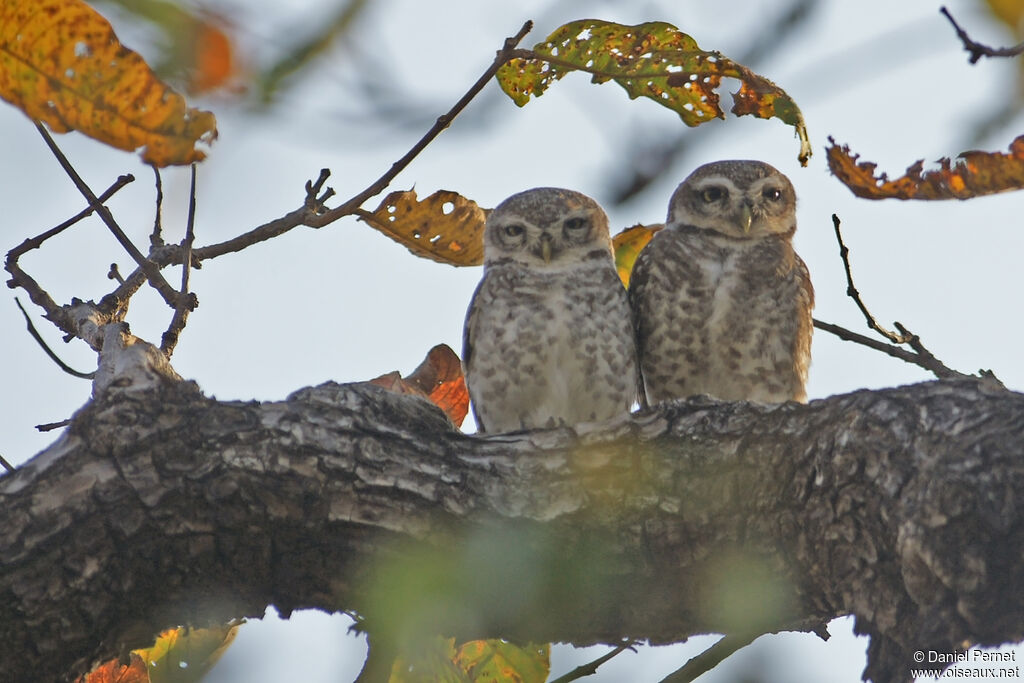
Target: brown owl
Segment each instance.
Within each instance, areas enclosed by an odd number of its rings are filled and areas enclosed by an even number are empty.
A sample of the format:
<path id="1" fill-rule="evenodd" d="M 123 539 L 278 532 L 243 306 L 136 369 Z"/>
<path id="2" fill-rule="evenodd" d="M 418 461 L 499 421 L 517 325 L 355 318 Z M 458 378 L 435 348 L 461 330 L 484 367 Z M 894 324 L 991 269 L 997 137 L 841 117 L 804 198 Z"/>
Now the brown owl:
<path id="1" fill-rule="evenodd" d="M 607 215 L 593 199 L 572 190 L 538 187 L 509 197 L 489 214 L 484 232 L 485 252 L 484 274 L 470 302 L 464 329 L 463 363 L 474 414 L 480 431 L 493 433 L 602 420 L 628 412 L 637 395 L 638 377 L 634 332 L 627 296 L 614 266 Z"/>
<path id="2" fill-rule="evenodd" d="M 629 296 L 634 311 L 643 381 L 649 403 L 704 393 L 725 400 L 750 400 L 764 402 L 805 401 L 812 332 L 813 290 L 806 265 L 795 252 L 791 242 L 796 229 L 795 192 L 789 179 L 774 167 L 759 161 L 733 160 L 702 165 L 678 186 L 670 201 L 666 225 L 640 253 L 631 276 Z"/>

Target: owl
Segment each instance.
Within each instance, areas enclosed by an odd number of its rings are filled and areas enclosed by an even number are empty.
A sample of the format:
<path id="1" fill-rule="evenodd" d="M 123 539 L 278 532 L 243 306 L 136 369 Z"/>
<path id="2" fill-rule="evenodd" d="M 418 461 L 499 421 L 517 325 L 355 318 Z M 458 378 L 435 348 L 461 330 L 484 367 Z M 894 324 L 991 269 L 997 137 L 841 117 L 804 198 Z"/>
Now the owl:
<path id="1" fill-rule="evenodd" d="M 649 403 L 705 393 L 724 400 L 749 400 L 769 403 L 806 400 L 805 385 L 809 368 L 814 294 L 807 267 L 794 250 L 791 242 L 796 228 L 795 193 L 790 180 L 771 165 L 758 161 L 732 160 L 702 165 L 680 184 L 670 199 L 666 227 L 656 234 L 638 257 L 630 281 L 629 296 L 636 320 L 638 349 L 645 392 Z"/>
<path id="2" fill-rule="evenodd" d="M 627 295 L 614 266 L 607 215 L 593 199 L 568 189 L 536 188 L 508 197 L 488 215 L 484 233 L 484 273 L 468 308 L 463 337 L 463 365 L 474 414 L 480 432 L 494 433 L 604 420 L 629 411 L 636 398 L 639 385 L 634 330 Z"/>

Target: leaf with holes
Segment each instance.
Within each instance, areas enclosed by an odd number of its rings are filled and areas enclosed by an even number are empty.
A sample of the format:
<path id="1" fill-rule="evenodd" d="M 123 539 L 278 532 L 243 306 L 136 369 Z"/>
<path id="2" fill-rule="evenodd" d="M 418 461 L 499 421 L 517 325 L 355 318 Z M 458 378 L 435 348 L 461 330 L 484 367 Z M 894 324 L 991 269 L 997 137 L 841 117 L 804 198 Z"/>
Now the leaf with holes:
<path id="1" fill-rule="evenodd" d="M 555 81 L 573 71 L 591 73 L 594 84 L 613 80 L 626 90 L 631 98 L 646 97 L 676 112 L 687 126 L 695 126 L 715 118 L 724 118 L 717 91 L 722 79 L 728 77 L 741 80 L 740 90 L 735 94 L 732 112 L 738 116 L 749 114 L 762 118 L 776 117 L 794 128 L 800 140 L 799 160 L 805 166 L 812 152 L 803 117 L 795 102 L 774 83 L 715 51 L 702 51 L 693 38 L 665 22 L 651 22 L 632 26 L 589 19 L 572 22 L 559 27 L 543 42 L 502 66 L 496 76 L 503 90 L 519 106 L 525 105 L 531 96 L 538 97 Z"/>
<path id="2" fill-rule="evenodd" d="M 617 271 L 624 286 L 628 287 L 632 270 L 636 260 L 642 250 L 652 238 L 655 233 L 663 228 L 664 224 L 655 224 L 647 226 L 641 224 L 637 224 L 621 231 L 612 238 L 613 249 Z"/>
<path id="3" fill-rule="evenodd" d="M 369 381 L 370 383 L 398 393 L 418 395 L 427 398 L 440 407 L 456 426 L 461 426 L 468 412 L 469 398 L 459 357 L 447 344 L 440 344 L 431 349 L 422 363 L 410 374 L 403 378 L 399 372 L 393 371 Z"/>
<path id="4" fill-rule="evenodd" d="M 55 133 L 75 130 L 122 150 L 140 150 L 143 160 L 156 166 L 187 164 L 202 160 L 206 155 L 195 147 L 200 142 L 210 144 L 216 136 L 216 121 L 211 113 L 187 107 L 184 99 L 160 81 L 139 55 L 119 43 L 109 23 L 81 0 L 3 0 L 0 4 L 0 96 L 26 113 L 32 119 L 46 123 Z"/>
<path id="5" fill-rule="evenodd" d="M 360 214 L 362 220 L 419 256 L 454 266 L 474 266 L 483 263 L 483 231 L 488 210 L 482 209 L 474 202 L 452 191 L 440 190 L 419 202 L 414 190 L 391 192 L 373 213 Z"/>
<path id="6" fill-rule="evenodd" d="M 1008 154 L 995 152 L 969 151 L 961 153 L 955 162 L 947 158 L 939 159 L 939 169 L 923 172 L 923 161 L 919 160 L 909 167 L 903 176 L 890 181 L 885 173 L 875 177 L 876 164 L 869 162 L 858 162 L 859 155 L 851 153 L 848 145 L 838 146 L 830 136 L 827 156 L 830 171 L 857 196 L 869 199 L 883 199 L 887 198 L 929 200 L 952 199 L 967 199 L 1012 190 L 1024 189 L 1024 136 L 1020 136 L 1011 142 Z"/>

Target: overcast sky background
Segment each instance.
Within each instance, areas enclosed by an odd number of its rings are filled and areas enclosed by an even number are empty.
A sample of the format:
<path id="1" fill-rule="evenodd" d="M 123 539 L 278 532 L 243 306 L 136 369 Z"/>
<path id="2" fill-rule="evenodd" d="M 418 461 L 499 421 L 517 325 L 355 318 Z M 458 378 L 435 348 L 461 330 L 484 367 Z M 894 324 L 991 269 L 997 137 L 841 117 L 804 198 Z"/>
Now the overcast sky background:
<path id="1" fill-rule="evenodd" d="M 807 168 L 799 167 L 793 130 L 778 121 L 728 117 L 691 131 L 692 151 L 664 177 L 626 205 L 611 205 L 612 187 L 623 176 L 638 143 L 674 139 L 684 127 L 675 114 L 648 101 L 632 101 L 615 85 L 592 86 L 584 75 L 571 75 L 519 110 L 493 84 L 389 189 L 454 190 L 488 208 L 530 186 L 562 186 L 582 191 L 606 205 L 614 230 L 639 222 L 661 222 L 672 190 L 695 166 L 721 158 L 757 158 L 790 175 L 799 196 L 796 247 L 810 268 L 817 295 L 816 317 L 864 332 L 864 321 L 848 296 L 829 216 L 840 215 L 860 292 L 881 323 L 904 322 L 948 365 L 967 373 L 990 367 L 1012 390 L 1024 388 L 1019 295 L 1023 194 L 1012 193 L 966 202 L 910 203 L 860 201 L 828 174 L 824 151 L 829 134 L 895 177 L 919 157 L 930 162 L 970 148 L 1003 151 L 1022 128 L 1022 119 L 975 139 L 978 123 L 1016 92 L 1020 62 L 987 60 L 973 66 L 933 1 L 823 0 L 811 20 L 754 67 L 788 91 L 803 111 L 816 153 Z M 443 8 L 413 0 L 378 0 L 360 20 L 356 39 L 331 51 L 268 111 L 256 113 L 225 98 L 190 102 L 217 113 L 220 137 L 199 170 L 197 245 L 219 242 L 299 207 L 305 182 L 325 166 L 341 199 L 353 195 L 382 174 L 485 69 L 503 40 L 530 18 L 539 23 L 523 44 L 532 46 L 563 22 L 588 17 L 631 23 L 664 20 L 693 35 L 703 48 L 738 57 L 786 3 L 751 0 L 670 2 L 448 1 Z M 369 379 L 392 370 L 411 371 L 430 347 L 443 341 L 459 351 L 464 311 L 481 272 L 421 260 L 363 224 L 347 218 L 321 230 L 302 228 L 240 253 L 208 261 L 191 278 L 201 306 L 191 315 L 172 362 L 177 371 L 220 399 L 278 400 L 302 386 Z M 52 442 L 57 433 L 38 433 L 33 425 L 63 420 L 89 399 L 90 384 L 61 373 L 25 332 L 13 295 L 29 308 L 43 334 L 70 365 L 87 372 L 97 359 L 80 341 L 66 346 L 20 290 L 0 303 L 1 455 L 17 465 Z M 347 635 L 348 618 L 306 612 L 247 624 L 208 681 L 344 681 L 353 679 L 363 660 L 363 642 Z M 4 251 L 79 212 L 84 203 L 24 115 L 6 104 L 0 106 L 0 211 Z M 836 620 L 827 644 L 808 634 L 763 638 L 700 680 L 731 681 L 757 670 L 763 681 L 860 681 L 866 640 L 852 637 L 850 620 Z M 105 276 L 111 261 L 130 273 L 130 262 L 98 220 L 89 218 L 20 262 L 56 300 L 98 299 L 112 288 Z M 153 221 L 153 174 L 135 157 L 71 133 L 57 140 L 97 194 L 126 171 L 138 179 L 108 204 L 137 245 L 144 246 Z M 816 330 L 809 398 L 929 380 L 919 369 Z M 286 3 L 223 1 L 210 4 L 234 20 L 251 62 L 267 64 L 334 5 L 324 0 Z M 622 654 L 589 681 L 658 680 L 714 641 L 706 636 L 679 646 Z M 356 85 L 361 78 L 403 94 L 423 121 L 404 127 L 384 116 L 362 117 Z M 1000 46 L 1020 40 L 992 20 L 978 0 L 945 3 L 976 39 Z M 172 315 L 149 289 L 135 297 L 128 319 L 135 334 L 157 344 Z M 188 172 L 165 171 L 164 236 L 179 240 L 187 207 Z M 551 658 L 555 676 L 607 650 L 558 648 Z M 125 43 L 145 53 L 146 33 L 114 21 Z M 726 111 L 735 83 L 721 90 Z"/>

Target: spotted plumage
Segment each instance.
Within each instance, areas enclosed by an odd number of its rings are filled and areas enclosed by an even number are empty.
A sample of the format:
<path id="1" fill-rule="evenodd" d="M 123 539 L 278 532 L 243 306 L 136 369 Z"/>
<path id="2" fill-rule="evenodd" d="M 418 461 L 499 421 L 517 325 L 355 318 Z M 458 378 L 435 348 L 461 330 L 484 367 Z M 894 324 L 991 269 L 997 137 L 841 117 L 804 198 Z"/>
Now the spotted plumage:
<path id="1" fill-rule="evenodd" d="M 679 185 L 670 201 L 666 225 L 639 255 L 631 277 L 629 295 L 637 323 L 637 341 L 646 396 L 650 403 L 704 393 L 726 400 L 751 400 L 763 402 L 805 401 L 812 331 L 813 290 L 806 266 L 792 248 L 792 238 L 796 228 L 795 192 L 788 178 L 772 166 L 758 161 L 722 161 L 701 166 Z"/>
<path id="2" fill-rule="evenodd" d="M 490 213 L 485 230 L 485 261 L 483 277 L 471 300 L 464 330 L 463 364 L 474 413 L 480 431 L 494 433 L 608 419 L 628 412 L 636 397 L 638 382 L 634 333 L 627 296 L 613 262 L 607 216 L 594 200 L 575 191 L 553 188 L 536 188 L 509 197 Z"/>

